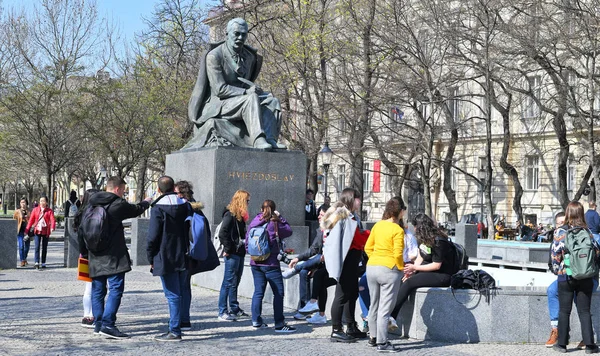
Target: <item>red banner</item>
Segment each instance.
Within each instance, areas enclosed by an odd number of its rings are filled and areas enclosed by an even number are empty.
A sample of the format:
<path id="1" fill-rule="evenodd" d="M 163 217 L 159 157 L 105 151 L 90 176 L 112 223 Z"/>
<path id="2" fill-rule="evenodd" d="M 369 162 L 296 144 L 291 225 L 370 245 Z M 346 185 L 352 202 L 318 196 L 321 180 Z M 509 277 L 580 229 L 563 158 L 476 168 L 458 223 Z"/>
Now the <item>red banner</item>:
<path id="1" fill-rule="evenodd" d="M 380 171 L 381 167 L 381 161 L 379 160 L 374 160 L 373 163 L 373 183 L 372 192 L 376 193 L 380 192 L 380 187 L 381 175 Z"/>

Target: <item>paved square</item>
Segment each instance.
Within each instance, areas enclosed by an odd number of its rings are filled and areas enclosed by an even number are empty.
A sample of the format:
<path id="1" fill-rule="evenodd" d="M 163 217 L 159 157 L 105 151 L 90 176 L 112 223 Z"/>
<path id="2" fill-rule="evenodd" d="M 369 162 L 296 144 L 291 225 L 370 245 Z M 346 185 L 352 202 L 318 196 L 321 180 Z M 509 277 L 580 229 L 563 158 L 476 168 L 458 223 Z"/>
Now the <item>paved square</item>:
<path id="1" fill-rule="evenodd" d="M 151 277 L 147 267 L 139 267 L 126 274 L 126 286 L 116 325 L 132 337 L 126 340 L 112 340 L 93 335 L 92 329 L 81 328 L 83 283 L 76 280 L 76 270 L 62 268 L 62 242 L 50 242 L 48 257 L 49 267 L 46 271 L 36 271 L 31 268 L 0 271 L 0 355 L 88 355 L 111 354 L 134 355 L 303 355 L 343 355 L 347 356 L 376 354 L 375 350 L 367 346 L 365 341 L 349 344 L 331 343 L 328 338 L 331 329 L 330 325 L 314 327 L 306 323 L 293 320 L 291 310 L 286 311 L 286 320 L 298 328 L 295 334 L 275 334 L 273 328 L 254 330 L 249 319 L 236 322 L 218 322 L 216 316 L 218 292 L 193 287 L 192 314 L 193 330 L 184 333 L 184 341 L 177 343 L 160 343 L 153 340 L 154 336 L 167 331 L 168 309 L 159 278 Z M 551 355 L 556 353 L 540 345 L 481 344 L 450 344 L 409 340 L 392 339 L 404 355 Z M 266 322 L 272 326 L 272 310 L 270 304 L 264 304 Z M 242 298 L 240 302 L 244 310 L 250 312 L 250 300 Z"/>

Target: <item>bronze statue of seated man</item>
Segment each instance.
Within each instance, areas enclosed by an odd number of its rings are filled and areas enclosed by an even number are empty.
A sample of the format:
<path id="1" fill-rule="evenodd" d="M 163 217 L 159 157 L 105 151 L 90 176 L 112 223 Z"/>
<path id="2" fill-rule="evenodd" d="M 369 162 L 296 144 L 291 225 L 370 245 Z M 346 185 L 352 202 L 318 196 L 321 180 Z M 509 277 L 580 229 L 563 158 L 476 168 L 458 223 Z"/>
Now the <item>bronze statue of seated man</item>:
<path id="1" fill-rule="evenodd" d="M 279 133 L 281 128 L 281 109 L 279 101 L 270 93 L 264 91 L 254 84 L 262 66 L 262 58 L 252 47 L 245 45 L 248 33 L 248 26 L 245 20 L 236 17 L 227 23 L 227 41 L 211 45 L 211 48 L 203 57 L 198 76 L 188 107 L 188 117 L 196 125 L 194 136 L 184 148 L 215 146 L 233 146 L 263 149 L 286 149 L 286 146 L 278 142 Z"/>

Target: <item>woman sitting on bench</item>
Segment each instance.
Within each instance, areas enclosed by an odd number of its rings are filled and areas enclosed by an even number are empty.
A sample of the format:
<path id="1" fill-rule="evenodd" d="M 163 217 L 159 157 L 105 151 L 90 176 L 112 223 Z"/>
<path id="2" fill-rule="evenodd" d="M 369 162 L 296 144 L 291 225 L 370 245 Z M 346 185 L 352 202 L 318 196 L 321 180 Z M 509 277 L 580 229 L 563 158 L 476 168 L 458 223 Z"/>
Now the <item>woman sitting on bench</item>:
<path id="1" fill-rule="evenodd" d="M 429 216 L 421 213 L 414 217 L 412 223 L 415 229 L 415 233 L 419 247 L 419 254 L 414 264 L 405 266 L 403 281 L 399 289 L 395 307 L 391 314 L 391 318 L 396 319 L 403 304 L 414 290 L 421 287 L 450 287 L 450 279 L 455 270 L 454 263 L 454 250 L 451 242 L 446 235 Z"/>

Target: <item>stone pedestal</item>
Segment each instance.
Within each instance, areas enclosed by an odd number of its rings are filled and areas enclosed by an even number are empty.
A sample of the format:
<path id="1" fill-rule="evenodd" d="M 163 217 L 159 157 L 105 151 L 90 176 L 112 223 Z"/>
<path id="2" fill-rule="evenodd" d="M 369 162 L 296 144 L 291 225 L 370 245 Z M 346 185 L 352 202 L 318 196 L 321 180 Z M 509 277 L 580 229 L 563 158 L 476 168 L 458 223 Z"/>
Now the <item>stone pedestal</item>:
<path id="1" fill-rule="evenodd" d="M 253 218 L 259 211 L 264 199 L 271 199 L 276 203 L 277 209 L 287 220 L 291 226 L 303 226 L 305 200 L 307 159 L 304 153 L 297 151 L 266 151 L 233 147 L 212 147 L 178 151 L 166 156 L 166 174 L 177 180 L 188 180 L 194 185 L 194 198 L 205 205 L 203 211 L 211 224 L 220 224 L 223 212 L 237 189 L 247 190 L 251 196 L 249 208 L 250 217 Z"/>
<path id="2" fill-rule="evenodd" d="M 478 243 L 477 232 L 477 226 L 473 224 L 456 224 L 455 231 L 455 242 L 463 245 L 468 256 L 473 258 L 477 258 Z"/>
<path id="3" fill-rule="evenodd" d="M 77 233 L 73 231 L 73 224 L 74 218 L 68 217 L 65 221 L 65 245 L 66 245 L 64 262 L 66 268 L 73 268 L 77 267 L 78 263 L 78 259 L 80 254 L 79 244 L 78 242 Z"/>
<path id="4" fill-rule="evenodd" d="M 150 264 L 147 258 L 146 250 L 147 246 L 147 238 L 149 226 L 149 219 L 145 218 L 133 218 L 131 221 L 131 236 L 130 255 L 134 266 L 146 266 Z"/>
<path id="5" fill-rule="evenodd" d="M 18 255 L 17 226 L 17 221 L 12 219 L 0 219 L 0 269 L 15 269 L 17 266 Z"/>

